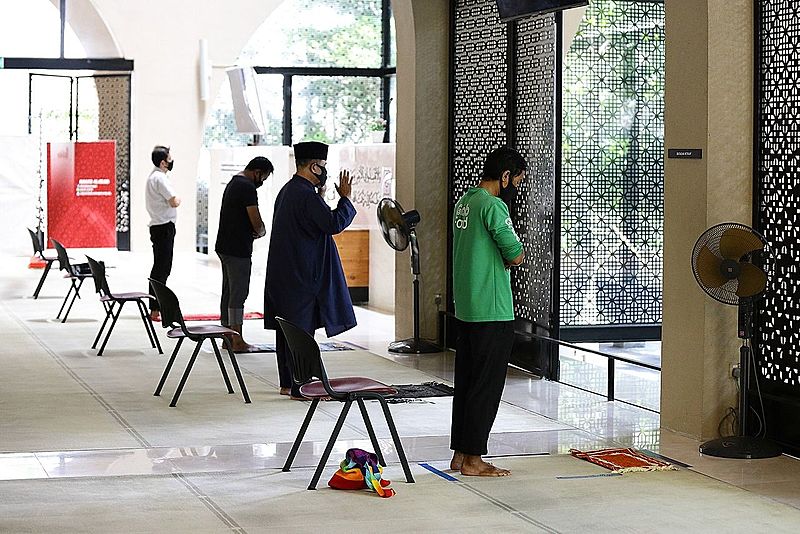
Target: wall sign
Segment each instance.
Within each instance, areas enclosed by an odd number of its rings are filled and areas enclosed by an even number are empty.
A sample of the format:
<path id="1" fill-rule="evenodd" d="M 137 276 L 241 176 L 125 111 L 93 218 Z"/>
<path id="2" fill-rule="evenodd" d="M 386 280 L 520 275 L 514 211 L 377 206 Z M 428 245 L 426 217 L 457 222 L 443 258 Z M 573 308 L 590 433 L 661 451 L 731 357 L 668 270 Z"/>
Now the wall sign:
<path id="1" fill-rule="evenodd" d="M 66 247 L 87 248 L 116 247 L 116 172 L 115 141 L 97 141 L 99 142 L 47 143 L 47 187 L 47 235 L 58 240 Z"/>
<path id="2" fill-rule="evenodd" d="M 696 148 L 669 148 L 668 151 L 668 158 L 675 159 L 702 159 L 702 149 Z"/>

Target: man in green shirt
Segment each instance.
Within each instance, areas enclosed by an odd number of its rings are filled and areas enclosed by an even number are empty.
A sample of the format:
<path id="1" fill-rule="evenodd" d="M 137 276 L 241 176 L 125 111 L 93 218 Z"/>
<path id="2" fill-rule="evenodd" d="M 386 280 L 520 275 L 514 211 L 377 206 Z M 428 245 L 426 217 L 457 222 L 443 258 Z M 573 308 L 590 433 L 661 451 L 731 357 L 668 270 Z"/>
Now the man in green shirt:
<path id="1" fill-rule="evenodd" d="M 485 162 L 480 183 L 466 192 L 455 205 L 453 225 L 453 291 L 458 330 L 454 375 L 454 393 L 451 434 L 451 448 L 454 452 L 451 469 L 460 471 L 463 475 L 482 476 L 508 476 L 511 472 L 486 462 L 481 457 L 487 453 L 488 437 L 498 410 L 514 339 L 514 315 L 509 269 L 522 263 L 524 258 L 523 247 L 514 230 L 509 212 L 527 168 L 526 160 L 511 147 L 501 147 L 491 152 Z"/>

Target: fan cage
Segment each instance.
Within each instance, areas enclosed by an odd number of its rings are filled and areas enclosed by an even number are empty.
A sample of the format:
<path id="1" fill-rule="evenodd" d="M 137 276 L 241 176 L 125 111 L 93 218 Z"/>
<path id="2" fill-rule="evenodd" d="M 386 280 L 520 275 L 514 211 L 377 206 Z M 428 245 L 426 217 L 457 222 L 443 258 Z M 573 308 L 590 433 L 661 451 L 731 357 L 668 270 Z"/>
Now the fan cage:
<path id="1" fill-rule="evenodd" d="M 767 240 L 752 228 L 744 224 L 732 222 L 726 222 L 714 226 L 706 230 L 698 239 L 693 249 L 692 256 L 692 271 L 699 286 L 710 296 L 720 302 L 731 305 L 738 305 L 745 300 L 753 301 L 761 295 L 743 298 L 736 295 L 739 285 L 738 279 L 733 279 L 718 287 L 707 287 L 700 278 L 697 265 L 698 257 L 702 248 L 707 247 L 717 258 L 724 259 L 720 249 L 720 242 L 723 235 L 726 231 L 733 229 L 744 231 L 752 234 L 762 243 L 763 249 L 750 253 L 750 263 L 759 267 L 767 274 L 767 279 L 771 279 L 772 269 L 772 256 Z"/>
<path id="2" fill-rule="evenodd" d="M 379 202 L 377 210 L 377 215 L 382 234 L 387 244 L 396 251 L 401 252 L 405 250 L 409 245 L 409 234 L 403 219 L 403 208 L 396 200 L 386 197 Z M 393 217 L 388 217 L 390 213 Z"/>

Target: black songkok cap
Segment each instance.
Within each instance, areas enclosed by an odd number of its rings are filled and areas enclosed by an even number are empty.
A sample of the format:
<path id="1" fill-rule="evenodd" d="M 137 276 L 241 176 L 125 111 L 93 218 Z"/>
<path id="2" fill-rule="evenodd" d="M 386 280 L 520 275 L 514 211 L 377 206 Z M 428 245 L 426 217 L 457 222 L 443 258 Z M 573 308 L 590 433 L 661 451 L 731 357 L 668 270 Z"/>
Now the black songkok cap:
<path id="1" fill-rule="evenodd" d="M 303 142 L 294 145 L 295 160 L 327 160 L 328 150 L 328 145 L 324 143 L 313 141 Z"/>

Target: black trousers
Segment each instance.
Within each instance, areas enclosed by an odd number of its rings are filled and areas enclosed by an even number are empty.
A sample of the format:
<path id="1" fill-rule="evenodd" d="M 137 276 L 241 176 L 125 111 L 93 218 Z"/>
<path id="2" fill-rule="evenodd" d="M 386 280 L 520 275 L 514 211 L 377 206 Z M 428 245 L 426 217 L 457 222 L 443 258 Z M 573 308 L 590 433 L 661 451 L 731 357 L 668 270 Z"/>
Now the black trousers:
<path id="1" fill-rule="evenodd" d="M 488 438 L 498 410 L 514 341 L 513 321 L 481 322 L 467 322 L 459 321 L 454 372 L 454 392 L 451 433 L 451 449 L 469 455 L 487 455 Z"/>
<path id="2" fill-rule="evenodd" d="M 222 271 L 222 289 L 220 305 L 221 322 L 222 326 L 243 325 L 244 304 L 249 294 L 252 262 L 250 257 L 244 258 L 217 253 L 221 261 Z"/>
<path id="3" fill-rule="evenodd" d="M 288 347 L 288 344 L 282 331 L 279 327 L 276 331 L 276 355 L 280 386 L 282 388 L 291 388 L 291 396 L 297 397 L 301 396 L 298 385 L 294 383 L 292 369 L 292 357 Z M 313 331 L 309 332 L 313 337 Z"/>
<path id="4" fill-rule="evenodd" d="M 299 387 L 293 380 L 293 363 L 291 352 L 282 331 L 279 326 L 276 330 L 276 357 L 280 383 L 280 388 L 291 388 L 291 396 L 300 397 Z M 313 337 L 315 330 L 312 325 L 317 325 L 321 324 L 321 320 L 319 316 L 320 312 L 319 308 L 315 304 L 313 312 L 313 317 L 312 321 L 300 321 L 295 318 L 286 318 L 300 327 Z"/>
<path id="5" fill-rule="evenodd" d="M 153 251 L 153 266 L 150 273 L 150 278 L 165 283 L 172 269 L 174 241 L 176 231 L 174 222 L 169 222 L 164 224 L 151 226 L 149 228 Z M 151 298 L 150 303 L 150 309 L 157 312 L 160 309 L 156 300 Z M 149 290 L 151 296 L 155 294 L 151 286 Z"/>

